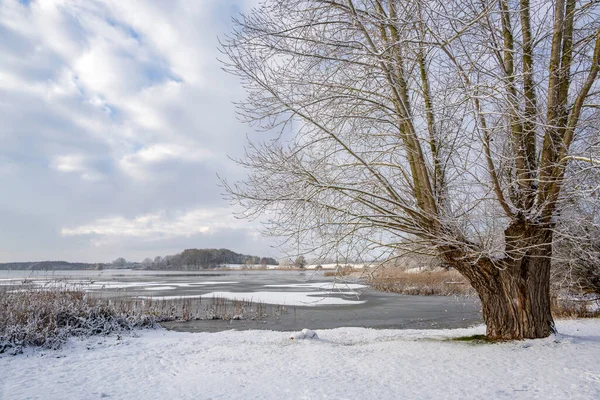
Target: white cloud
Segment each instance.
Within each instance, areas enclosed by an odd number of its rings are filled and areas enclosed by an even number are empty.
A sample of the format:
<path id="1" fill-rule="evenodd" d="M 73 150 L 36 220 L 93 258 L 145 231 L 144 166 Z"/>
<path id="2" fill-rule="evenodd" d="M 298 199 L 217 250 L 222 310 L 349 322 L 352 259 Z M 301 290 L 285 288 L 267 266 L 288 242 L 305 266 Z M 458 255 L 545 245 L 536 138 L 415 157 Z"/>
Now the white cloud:
<path id="1" fill-rule="evenodd" d="M 80 172 L 84 167 L 84 157 L 80 155 L 65 155 L 56 157 L 54 162 L 52 166 L 57 170 L 63 172 Z"/>
<path id="2" fill-rule="evenodd" d="M 76 173 L 83 179 L 89 181 L 96 181 L 102 179 L 103 175 L 99 172 L 93 169 L 89 164 L 90 160 L 85 156 L 81 154 L 69 154 L 55 157 L 51 165 L 51 167 L 57 171 L 65 173 Z"/>
<path id="3" fill-rule="evenodd" d="M 126 237 L 134 237 L 150 239 L 161 239 L 182 236 L 187 237 L 201 233 L 210 233 L 222 229 L 229 229 L 239 227 L 239 221 L 234 218 L 230 209 L 226 208 L 219 208 L 215 209 L 197 209 L 183 213 L 173 213 L 161 212 L 142 215 L 130 219 L 119 216 L 99 219 L 90 224 L 70 228 L 66 227 L 61 230 L 62 236 L 92 235 Z"/>
<path id="4" fill-rule="evenodd" d="M 151 167 L 156 164 L 164 162 L 171 161 L 195 163 L 203 161 L 211 157 L 211 153 L 203 148 L 185 147 L 185 146 L 172 143 L 161 143 L 147 146 L 134 153 L 126 155 L 119 160 L 119 167 L 127 174 L 139 180 L 149 179 L 153 178 Z"/>

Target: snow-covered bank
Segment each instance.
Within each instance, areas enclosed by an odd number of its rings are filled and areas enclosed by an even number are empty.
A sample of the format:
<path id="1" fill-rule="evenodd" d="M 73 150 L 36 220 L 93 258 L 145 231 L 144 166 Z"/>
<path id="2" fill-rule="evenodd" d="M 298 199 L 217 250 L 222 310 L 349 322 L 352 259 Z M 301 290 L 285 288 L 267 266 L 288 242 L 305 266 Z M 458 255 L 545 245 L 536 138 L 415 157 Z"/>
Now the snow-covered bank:
<path id="1" fill-rule="evenodd" d="M 347 399 L 367 398 L 388 399 L 472 399 L 476 398 L 537 399 L 600 399 L 600 320 L 558 321 L 559 335 L 541 340 L 494 344 L 477 344 L 444 340 L 451 337 L 483 333 L 483 327 L 455 330 L 376 330 L 360 328 L 344 328 L 317 331 L 319 340 L 289 340 L 290 333 L 269 331 L 229 331 L 217 333 L 181 333 L 162 330 L 138 331 L 140 337 L 73 339 L 60 351 L 30 350 L 21 355 L 0 358 L 0 399 L 205 399 L 210 398 L 239 399 L 324 398 Z"/>

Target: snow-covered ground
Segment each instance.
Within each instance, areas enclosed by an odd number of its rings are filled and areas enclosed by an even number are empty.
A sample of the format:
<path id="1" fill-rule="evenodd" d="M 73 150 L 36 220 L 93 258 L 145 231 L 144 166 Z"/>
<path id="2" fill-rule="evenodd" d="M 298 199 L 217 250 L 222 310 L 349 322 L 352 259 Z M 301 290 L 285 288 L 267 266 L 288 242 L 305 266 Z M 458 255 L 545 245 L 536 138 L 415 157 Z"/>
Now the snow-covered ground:
<path id="1" fill-rule="evenodd" d="M 221 266 L 228 269 L 261 269 L 265 268 L 271 270 L 284 269 L 289 268 L 295 266 L 293 264 L 281 265 L 272 265 L 250 264 L 225 264 Z M 322 267 L 319 269 L 329 270 L 333 270 L 339 267 L 346 267 L 344 266 L 360 269 L 371 266 L 370 264 L 360 263 L 330 263 L 326 264 L 309 264 L 305 266 L 306 269 L 311 270 L 317 269 L 317 267 Z"/>
<path id="2" fill-rule="evenodd" d="M 306 265 L 305 269 L 316 269 L 319 265 L 322 269 L 327 270 L 333 270 L 337 268 L 349 267 L 357 269 L 362 269 L 370 266 L 369 264 L 365 264 L 343 263 L 339 264 L 335 263 L 330 263 L 328 264 L 312 264 Z"/>
<path id="3" fill-rule="evenodd" d="M 276 288 L 311 288 L 333 290 L 335 289 L 340 290 L 346 290 L 363 289 L 368 287 L 367 285 L 354 283 L 338 282 L 307 282 L 309 283 L 287 284 L 278 284 L 264 285 L 265 287 Z"/>
<path id="4" fill-rule="evenodd" d="M 125 336 L 120 340 L 115 336 L 70 340 L 61 351 L 29 350 L 24 355 L 0 357 L 0 399 L 92 399 L 99 398 L 122 399 L 342 399 L 600 399 L 600 320 L 558 321 L 559 334 L 543 340 L 493 344 L 447 341 L 452 337 L 483 333 L 483 327 L 455 330 L 376 330 L 360 328 L 344 328 L 317 331 L 318 339 L 290 340 L 290 332 L 258 331 L 228 331 L 217 333 L 181 333 L 162 330 L 138 331 L 137 337 Z"/>

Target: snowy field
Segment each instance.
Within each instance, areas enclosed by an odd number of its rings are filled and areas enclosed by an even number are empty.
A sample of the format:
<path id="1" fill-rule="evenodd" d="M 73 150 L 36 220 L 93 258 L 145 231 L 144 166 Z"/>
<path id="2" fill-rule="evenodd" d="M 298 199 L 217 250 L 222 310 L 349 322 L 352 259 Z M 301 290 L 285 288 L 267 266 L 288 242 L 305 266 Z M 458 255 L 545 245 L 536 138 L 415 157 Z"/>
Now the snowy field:
<path id="1" fill-rule="evenodd" d="M 0 399 L 11 399 L 328 399 L 600 399 L 600 320 L 558 321 L 559 335 L 541 340 L 494 344 L 449 341 L 447 338 L 484 333 L 483 327 L 453 330 L 376 330 L 361 328 L 342 328 L 317 331 L 319 339 L 289 340 L 290 333 L 270 331 L 228 331 L 217 333 L 181 333 L 163 330 L 140 331 L 120 339 L 114 336 L 69 341 L 61 351 L 29 350 L 23 355 L 0 357 Z"/>

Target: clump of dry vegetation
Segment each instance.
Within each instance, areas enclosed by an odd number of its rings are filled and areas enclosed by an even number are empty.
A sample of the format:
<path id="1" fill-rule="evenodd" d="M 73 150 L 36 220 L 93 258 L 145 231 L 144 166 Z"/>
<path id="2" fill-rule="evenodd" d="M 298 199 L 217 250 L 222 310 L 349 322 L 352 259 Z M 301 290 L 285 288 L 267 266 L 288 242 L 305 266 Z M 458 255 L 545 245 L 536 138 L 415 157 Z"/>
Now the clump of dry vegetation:
<path id="1" fill-rule="evenodd" d="M 92 298 L 81 291 L 54 289 L 48 290 L 22 290 L 16 291 L 0 290 L 0 353 L 7 352 L 13 354 L 20 353 L 25 346 L 41 346 L 54 349 L 60 347 L 70 336 L 80 336 L 99 335 L 130 330 L 134 328 L 151 327 L 155 325 L 155 319 L 152 315 L 143 313 L 132 309 L 126 311 L 113 306 L 106 300 Z"/>
<path id="2" fill-rule="evenodd" d="M 353 272 L 357 272 L 358 270 L 348 265 L 344 265 L 346 266 L 339 266 L 334 269 L 335 270 L 329 271 L 325 271 L 323 275 L 326 277 L 343 277 L 351 275 Z"/>
<path id="3" fill-rule="evenodd" d="M 0 289 L 0 353 L 17 354 L 21 353 L 24 347 L 33 346 L 57 349 L 70 337 L 83 337 L 95 335 L 106 335 L 117 332 L 123 332 L 138 328 L 156 328 L 157 323 L 177 320 L 181 321 L 200 320 L 229 320 L 277 318 L 289 312 L 287 307 L 279 305 L 268 308 L 264 303 L 257 303 L 247 300 L 236 300 L 230 301 L 217 297 L 202 302 L 202 298 L 158 299 L 110 298 L 101 297 L 80 289 L 69 287 L 52 285 L 44 288 L 20 287 L 8 287 Z"/>
<path id="4" fill-rule="evenodd" d="M 212 297 L 204 308 L 205 313 L 205 317 L 197 319 L 218 320 L 244 320 L 248 319 L 253 320 L 261 320 L 270 317 L 278 318 L 281 316 L 289 313 L 289 308 L 284 305 L 274 305 L 268 306 L 267 304 L 246 299 L 234 299 L 230 301 L 221 297 Z"/>
<path id="5" fill-rule="evenodd" d="M 457 272 L 453 270 L 448 271 L 444 270 L 438 271 L 408 272 L 399 268 L 393 267 L 383 267 L 376 270 L 369 278 L 369 282 L 370 286 L 379 291 L 390 292 L 411 295 L 440 295 L 449 296 L 453 295 L 466 296 L 476 295 L 475 291 L 465 278 Z"/>
<path id="6" fill-rule="evenodd" d="M 596 318 L 600 317 L 600 298 L 566 298 L 559 296 L 552 296 L 551 301 L 552 313 L 555 318 Z"/>
<path id="7" fill-rule="evenodd" d="M 369 276 L 369 285 L 376 290 L 409 295 L 433 295 L 456 296 L 475 296 L 476 292 L 464 277 L 455 270 L 440 270 L 416 272 L 408 272 L 404 269 L 396 267 L 381 267 Z M 556 291 L 551 294 L 551 306 L 553 316 L 557 318 L 595 318 L 600 317 L 600 297 L 593 295 L 569 295 L 562 287 L 560 291 Z"/>

